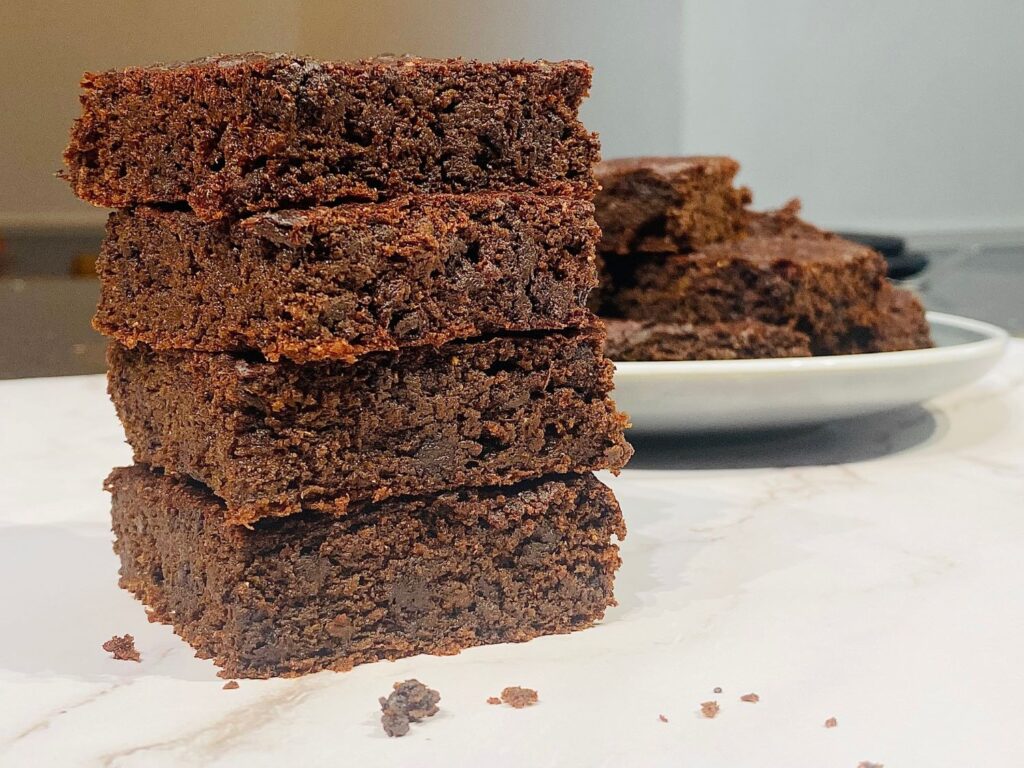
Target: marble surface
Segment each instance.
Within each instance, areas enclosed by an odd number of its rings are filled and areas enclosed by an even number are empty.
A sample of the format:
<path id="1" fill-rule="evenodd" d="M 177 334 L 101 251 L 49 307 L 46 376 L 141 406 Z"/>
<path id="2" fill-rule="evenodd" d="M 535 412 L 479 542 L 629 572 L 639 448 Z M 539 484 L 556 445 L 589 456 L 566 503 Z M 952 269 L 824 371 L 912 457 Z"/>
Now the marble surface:
<path id="1" fill-rule="evenodd" d="M 574 635 L 472 650 L 447 658 L 420 657 L 291 680 L 241 681 L 239 690 L 224 690 L 211 662 L 196 660 L 167 627 L 147 623 L 142 606 L 117 588 L 101 478 L 129 456 L 99 376 L 0 382 L 0 766 L 266 766 L 410 765 L 763 766 L 855 768 L 862 760 L 897 766 L 1024 765 L 1024 342 L 1015 341 L 1001 365 L 981 382 L 918 409 L 800 432 L 698 440 L 641 440 L 631 469 L 612 479 L 630 527 L 617 588 L 620 603 L 598 627 Z M 380 728 L 375 698 L 410 676 L 440 690 L 442 712 L 401 739 L 387 739 Z M 512 683 L 537 688 L 541 704 L 522 711 L 490 706 L 484 700 Z M 134 633 L 143 662 L 115 662 L 99 646 L 114 633 Z M 713 721 L 699 716 L 700 703 L 716 698 L 722 710 Z M 760 694 L 759 704 L 738 701 L 748 691 Z M 834 715 L 838 728 L 822 727 Z"/>

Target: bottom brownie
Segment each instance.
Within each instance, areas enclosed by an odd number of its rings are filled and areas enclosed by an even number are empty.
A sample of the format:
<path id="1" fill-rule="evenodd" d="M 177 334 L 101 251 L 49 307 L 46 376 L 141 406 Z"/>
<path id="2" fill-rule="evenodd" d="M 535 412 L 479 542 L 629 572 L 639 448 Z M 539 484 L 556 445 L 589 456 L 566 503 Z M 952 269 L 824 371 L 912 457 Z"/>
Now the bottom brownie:
<path id="1" fill-rule="evenodd" d="M 594 624 L 614 602 L 611 584 L 620 560 L 612 538 L 626 535 L 621 513 L 611 491 L 590 475 L 552 477 L 499 489 L 479 489 L 356 505 L 342 518 L 311 512 L 260 521 L 251 529 L 225 524 L 222 502 L 204 487 L 136 465 L 114 470 L 105 484 L 113 498 L 114 548 L 122 563 L 120 584 L 152 608 L 152 618 L 168 623 L 205 658 L 212 658 L 229 677 L 288 676 L 423 653 L 448 654 L 480 644 L 524 641 L 542 635 L 568 632 Z"/>
<path id="2" fill-rule="evenodd" d="M 646 323 L 641 321 L 610 319 L 606 321 L 608 331 L 606 353 L 614 361 L 667 361 L 722 360 L 811 356 L 810 343 L 807 335 L 788 326 L 773 325 L 756 321 L 698 324 L 674 323 Z"/>

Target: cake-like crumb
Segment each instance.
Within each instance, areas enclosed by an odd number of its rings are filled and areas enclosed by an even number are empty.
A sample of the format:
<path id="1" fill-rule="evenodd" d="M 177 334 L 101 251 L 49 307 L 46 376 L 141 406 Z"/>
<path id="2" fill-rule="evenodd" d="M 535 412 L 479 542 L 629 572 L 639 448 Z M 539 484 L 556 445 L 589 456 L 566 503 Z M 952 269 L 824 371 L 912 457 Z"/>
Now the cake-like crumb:
<path id="1" fill-rule="evenodd" d="M 659 714 L 658 718 L 661 722 L 665 723 L 669 722 L 668 718 L 664 715 L 663 714 Z"/>
<path id="2" fill-rule="evenodd" d="M 759 702 L 759 695 L 755 693 L 749 693 L 741 696 L 740 699 L 742 701 L 751 703 L 755 703 Z"/>
<path id="3" fill-rule="evenodd" d="M 517 709 L 526 707 L 537 703 L 538 699 L 538 692 L 532 689 L 515 686 L 511 686 L 505 688 L 501 693 L 501 700 L 505 703 Z"/>
<path id="4" fill-rule="evenodd" d="M 495 696 L 491 696 L 487 698 L 487 703 L 491 705 L 500 705 L 502 702 L 500 698 Z"/>
<path id="5" fill-rule="evenodd" d="M 122 636 L 114 636 L 109 640 L 103 643 L 102 649 L 112 654 L 114 659 L 128 661 L 140 662 L 141 658 L 139 653 L 134 644 L 134 637 L 130 634 L 126 634 Z"/>
<path id="6" fill-rule="evenodd" d="M 824 723 L 824 728 L 833 728 L 837 727 L 838 723 L 837 719 L 834 717 L 829 717 Z"/>
<path id="7" fill-rule="evenodd" d="M 437 705 L 440 700 L 440 694 L 414 679 L 396 683 L 390 696 L 378 698 L 382 713 L 382 726 L 389 737 L 401 737 L 409 732 L 411 722 L 416 722 L 435 715 L 439 710 Z"/>
<path id="8" fill-rule="evenodd" d="M 239 688 L 239 683 L 235 680 L 230 680 L 224 684 L 223 687 L 224 690 L 233 690 Z"/>
<path id="9" fill-rule="evenodd" d="M 723 691 L 721 687 L 716 687 L 713 689 L 713 693 L 717 694 L 721 694 Z"/>
<path id="10" fill-rule="evenodd" d="M 720 708 L 717 701 L 708 701 L 701 703 L 701 714 L 707 718 L 713 718 L 718 715 Z"/>
<path id="11" fill-rule="evenodd" d="M 863 761 L 858 764 L 857 768 L 884 768 L 883 764 L 867 761 Z"/>

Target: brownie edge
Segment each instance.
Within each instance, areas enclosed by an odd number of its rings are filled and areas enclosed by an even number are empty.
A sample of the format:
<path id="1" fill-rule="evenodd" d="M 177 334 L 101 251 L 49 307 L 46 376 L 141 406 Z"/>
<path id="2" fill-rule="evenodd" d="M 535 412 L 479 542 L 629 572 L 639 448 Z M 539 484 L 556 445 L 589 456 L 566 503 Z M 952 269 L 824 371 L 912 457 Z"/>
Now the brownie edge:
<path id="1" fill-rule="evenodd" d="M 614 602 L 612 580 L 621 560 L 612 538 L 626 535 L 621 513 L 611 491 L 589 474 L 541 479 L 498 490 L 464 490 L 431 497 L 362 504 L 343 519 L 310 513 L 263 521 L 250 530 L 224 523 L 221 501 L 201 486 L 136 465 L 114 470 L 104 486 L 111 492 L 115 550 L 121 561 L 120 584 L 149 606 L 152 618 L 169 624 L 204 658 L 212 658 L 226 677 L 292 676 L 327 669 L 345 671 L 357 664 L 424 653 L 453 654 L 472 645 L 526 641 L 541 635 L 565 633 L 593 625 Z"/>

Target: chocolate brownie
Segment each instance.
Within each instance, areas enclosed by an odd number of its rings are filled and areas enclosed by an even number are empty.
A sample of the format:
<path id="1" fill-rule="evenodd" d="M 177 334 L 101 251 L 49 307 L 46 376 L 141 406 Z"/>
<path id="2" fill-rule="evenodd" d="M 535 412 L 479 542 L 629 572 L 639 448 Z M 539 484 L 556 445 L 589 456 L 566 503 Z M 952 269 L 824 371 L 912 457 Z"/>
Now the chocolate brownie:
<path id="1" fill-rule="evenodd" d="M 640 252 L 683 252 L 738 235 L 745 225 L 745 206 L 752 200 L 749 190 L 732 186 L 740 165 L 729 157 L 640 157 L 604 161 L 595 168 L 595 175 L 602 188 L 595 197 L 596 216 L 603 233 L 600 247 L 603 252 L 625 255 Z"/>
<path id="2" fill-rule="evenodd" d="M 353 62 L 327 62 L 281 54 L 222 55 L 189 63 L 86 74 L 82 81 L 82 113 L 74 125 L 65 157 L 65 176 L 81 199 L 110 208 L 150 203 L 188 203 L 200 218 L 213 219 L 244 212 L 313 205 L 345 199 L 375 200 L 413 192 L 468 192 L 484 190 L 514 190 L 589 197 L 595 188 L 592 166 L 599 156 L 599 140 L 578 121 L 578 109 L 591 84 L 591 67 L 583 61 L 552 62 L 435 60 L 388 56 Z"/>
<path id="3" fill-rule="evenodd" d="M 676 323 L 646 323 L 640 321 L 611 319 L 606 321 L 608 337 L 606 353 L 612 360 L 629 361 L 729 360 L 736 359 L 798 357 L 811 355 L 810 341 L 807 335 L 788 326 L 770 324 L 757 321 L 740 321 L 729 323 L 696 324 Z"/>
<path id="4" fill-rule="evenodd" d="M 632 453 L 622 434 L 626 421 L 607 396 L 612 387 L 612 364 L 602 355 L 603 333 L 592 328 L 540 336 L 504 337 L 370 354 L 351 364 L 329 361 L 303 364 L 266 362 L 223 354 L 151 350 L 143 345 L 130 350 L 113 344 L 109 357 L 109 389 L 137 461 L 196 478 L 225 500 L 229 521 L 245 524 L 264 516 L 293 514 L 301 506 L 343 514 L 350 500 L 436 492 L 460 486 L 504 485 L 543 474 L 621 468 Z"/>
<path id="5" fill-rule="evenodd" d="M 258 349 L 271 360 L 283 355 L 295 360 L 334 358 L 350 360 L 369 351 L 444 342 L 502 331 L 559 329 L 587 322 L 586 295 L 596 282 L 593 261 L 597 232 L 590 201 L 516 194 L 420 195 L 381 203 L 262 213 L 240 221 L 205 223 L 189 212 L 143 208 L 111 214 L 98 267 L 102 282 L 101 301 L 93 324 L 102 332 L 129 346 L 142 341 L 155 347 L 223 351 Z"/>
<path id="6" fill-rule="evenodd" d="M 115 470 L 105 485 L 113 497 L 114 548 L 121 561 L 121 585 L 148 604 L 155 619 L 168 623 L 205 658 L 213 658 L 228 678 L 304 674 L 324 669 L 345 670 L 357 664 L 424 653 L 449 654 L 480 644 L 525 641 L 541 635 L 570 632 L 594 624 L 614 602 L 611 585 L 620 561 L 613 538 L 626 534 L 620 510 L 611 492 L 590 474 L 540 479 L 501 489 L 448 491 L 429 497 L 358 503 L 344 518 L 305 511 L 292 517 L 263 520 L 252 530 L 226 523 L 223 502 L 202 486 L 137 466 Z"/>
<path id="7" fill-rule="evenodd" d="M 884 259 L 872 249 L 837 237 L 752 236 L 707 246 L 695 253 L 666 256 L 638 255 L 632 258 L 631 282 L 617 292 L 612 301 L 614 315 L 637 320 L 664 323 L 728 323 L 750 319 L 778 325 L 789 325 L 809 336 L 812 354 L 832 354 L 845 348 L 860 328 L 871 327 L 877 322 L 876 298 L 886 283 Z"/>

